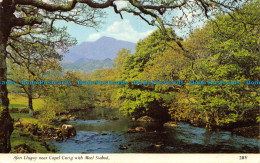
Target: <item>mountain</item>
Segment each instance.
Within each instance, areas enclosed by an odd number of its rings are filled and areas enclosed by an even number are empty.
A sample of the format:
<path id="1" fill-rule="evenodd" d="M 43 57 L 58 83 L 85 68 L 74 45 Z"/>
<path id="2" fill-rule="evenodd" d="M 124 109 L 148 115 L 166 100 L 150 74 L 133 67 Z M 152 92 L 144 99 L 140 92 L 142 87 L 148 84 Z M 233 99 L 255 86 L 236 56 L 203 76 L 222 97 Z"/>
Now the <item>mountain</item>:
<path id="1" fill-rule="evenodd" d="M 123 48 L 129 49 L 134 53 L 136 44 L 131 42 L 119 40 L 109 37 L 101 37 L 101 38 L 97 40 L 94 42 L 84 42 L 70 49 L 70 50 L 69 54 L 65 55 L 63 61 L 64 62 L 73 62 L 80 61 L 87 59 L 100 60 L 104 60 L 108 58 L 113 59 L 117 56 L 117 52 Z"/>
<path id="2" fill-rule="evenodd" d="M 74 62 L 64 62 L 63 61 L 62 66 L 65 71 L 69 70 L 76 71 L 80 71 L 88 73 L 91 73 L 95 71 L 95 70 L 107 68 L 112 68 L 114 63 L 110 58 L 106 58 L 105 60 L 101 60 L 85 59 L 82 58 Z"/>

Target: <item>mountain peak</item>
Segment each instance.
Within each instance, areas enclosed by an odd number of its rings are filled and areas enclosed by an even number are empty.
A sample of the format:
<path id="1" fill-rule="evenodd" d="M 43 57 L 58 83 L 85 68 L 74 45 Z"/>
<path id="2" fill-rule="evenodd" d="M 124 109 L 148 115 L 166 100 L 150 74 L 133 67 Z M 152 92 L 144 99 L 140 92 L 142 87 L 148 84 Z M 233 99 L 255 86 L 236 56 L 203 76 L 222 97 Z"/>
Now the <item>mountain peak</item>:
<path id="1" fill-rule="evenodd" d="M 114 41 L 118 41 L 115 39 L 110 37 L 104 36 L 102 36 L 102 37 L 95 41 L 96 42 L 101 42 Z"/>
<path id="2" fill-rule="evenodd" d="M 67 62 L 74 62 L 78 60 L 78 61 L 86 59 L 104 60 L 108 58 L 112 60 L 113 59 L 117 56 L 118 51 L 122 49 L 123 48 L 130 49 L 133 53 L 135 50 L 135 46 L 136 44 L 131 42 L 118 40 L 114 38 L 104 36 L 93 42 L 84 42 L 76 46 L 71 49 L 70 50 L 69 54 L 64 57 L 64 61 Z"/>
<path id="3" fill-rule="evenodd" d="M 97 40 L 101 40 L 104 39 L 102 40 L 106 39 L 110 39 L 117 40 L 114 38 L 106 36 L 103 36 L 101 37 Z"/>

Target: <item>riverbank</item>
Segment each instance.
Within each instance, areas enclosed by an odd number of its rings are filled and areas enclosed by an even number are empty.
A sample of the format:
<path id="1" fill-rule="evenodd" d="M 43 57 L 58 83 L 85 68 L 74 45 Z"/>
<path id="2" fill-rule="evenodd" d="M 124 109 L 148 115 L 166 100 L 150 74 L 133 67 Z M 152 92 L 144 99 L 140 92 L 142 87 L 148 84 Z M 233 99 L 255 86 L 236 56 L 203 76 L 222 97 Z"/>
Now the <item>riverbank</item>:
<path id="1" fill-rule="evenodd" d="M 68 123 L 75 127 L 78 135 L 60 143 L 55 141 L 51 142 L 57 147 L 57 153 L 258 153 L 260 140 L 247 138 L 233 134 L 229 131 L 219 130 L 209 131 L 204 128 L 191 126 L 189 123 L 177 122 L 178 126 L 174 123 L 174 126 L 165 125 L 155 122 L 148 122 L 134 121 L 127 118 L 121 118 L 118 120 L 106 120 L 102 117 L 96 117 L 96 120 L 81 120 L 69 121 Z"/>
<path id="2" fill-rule="evenodd" d="M 45 125 L 37 119 L 30 116 L 29 114 L 25 113 L 11 113 L 11 116 L 14 120 L 14 130 L 11 136 L 11 144 L 12 148 L 10 152 L 11 153 L 55 153 L 56 151 L 55 146 L 53 145 L 49 145 L 47 140 L 42 137 L 39 136 L 39 131 L 41 131 L 45 128 L 50 128 L 54 126 L 49 125 Z M 33 124 L 29 126 L 29 124 Z"/>
<path id="3" fill-rule="evenodd" d="M 249 138 L 260 139 L 260 126 L 259 124 L 254 126 L 242 127 L 236 128 L 232 130 L 232 133 L 237 134 L 237 135 Z"/>
<path id="4" fill-rule="evenodd" d="M 63 136 L 58 134 L 61 134 L 61 127 L 64 123 L 68 124 L 72 124 L 72 126 L 76 126 L 77 134 L 81 135 L 82 129 L 84 132 L 88 130 L 89 126 L 92 126 L 91 130 L 96 131 L 95 127 L 103 123 L 107 123 L 112 124 L 107 127 L 102 127 L 97 131 L 101 134 L 86 135 L 92 137 L 90 136 L 104 137 L 107 135 L 113 135 L 113 132 L 117 132 L 116 131 L 117 126 L 122 125 L 121 122 L 124 117 L 119 117 L 119 114 L 115 114 L 115 110 L 113 114 L 105 109 L 95 109 L 91 112 L 79 110 L 72 111 L 71 113 L 64 113 L 57 115 L 54 119 L 55 122 L 50 125 L 47 125 L 40 121 L 36 118 L 26 113 L 11 113 L 11 115 L 15 121 L 15 129 L 11 137 L 12 147 L 11 153 L 52 153 L 61 152 L 57 149 L 57 145 L 63 144 Z M 164 129 L 170 125 L 162 125 L 157 121 L 146 122 L 144 121 L 131 120 L 129 119 L 122 130 L 121 128 L 119 136 L 124 135 L 128 133 L 128 135 L 133 141 L 135 138 L 135 134 L 148 134 L 146 133 L 156 134 L 160 136 L 164 134 L 169 131 Z M 249 126 L 247 127 L 236 128 L 234 129 L 220 130 L 220 132 L 226 132 L 230 133 L 229 138 L 233 134 L 242 136 L 245 138 L 250 138 L 259 139 L 259 126 Z M 169 141 L 173 141 L 168 139 L 175 139 L 175 137 L 167 136 L 164 141 L 155 139 L 157 142 L 152 142 L 155 144 L 149 148 L 158 147 L 158 142 L 160 146 L 164 146 Z M 202 130 L 207 134 L 211 135 L 219 132 L 215 130 L 209 131 L 203 127 L 188 127 L 192 130 Z M 140 128 L 140 126 L 144 128 L 143 132 L 128 132 L 129 128 Z M 174 122 L 174 128 L 178 127 L 181 131 L 183 126 L 185 127 L 186 132 L 190 132 L 186 125 L 176 125 Z M 84 142 L 85 138 L 81 137 L 77 138 L 78 135 L 76 137 L 77 142 Z M 85 128 L 79 127 L 83 122 L 84 126 L 86 122 L 88 124 Z M 195 142 L 202 138 L 197 137 L 193 137 Z M 67 141 L 75 140 L 73 137 Z M 191 146 L 189 143 L 183 146 Z M 184 124 L 181 122 L 177 122 L 177 124 Z M 110 153 L 114 151 L 106 150 Z M 108 115 L 105 113 L 107 112 L 111 113 Z M 111 127 L 111 131 L 107 130 Z M 145 141 L 149 141 L 148 137 Z M 220 144 L 217 148 L 221 148 Z M 160 150 L 155 150 L 160 153 Z M 165 144 L 161 142 L 166 141 Z M 148 126 L 145 126 L 147 122 Z M 92 144 L 96 144 L 93 141 Z M 113 149 L 116 147 L 110 147 Z M 151 149 L 146 149 L 149 151 Z"/>
<path id="5" fill-rule="evenodd" d="M 11 113 L 11 116 L 14 120 L 14 130 L 11 136 L 11 140 L 12 148 L 10 153 L 56 153 L 55 145 L 50 145 L 49 142 L 54 140 L 60 142 L 66 139 L 76 135 L 76 130 L 72 127 L 68 125 L 66 126 L 63 125 L 64 116 L 68 118 L 65 120 L 75 120 L 75 116 L 68 115 L 58 116 L 53 120 L 53 123 L 47 124 L 44 122 L 39 120 L 36 116 L 32 116 L 27 113 Z M 75 130 L 72 132 L 70 131 Z"/>

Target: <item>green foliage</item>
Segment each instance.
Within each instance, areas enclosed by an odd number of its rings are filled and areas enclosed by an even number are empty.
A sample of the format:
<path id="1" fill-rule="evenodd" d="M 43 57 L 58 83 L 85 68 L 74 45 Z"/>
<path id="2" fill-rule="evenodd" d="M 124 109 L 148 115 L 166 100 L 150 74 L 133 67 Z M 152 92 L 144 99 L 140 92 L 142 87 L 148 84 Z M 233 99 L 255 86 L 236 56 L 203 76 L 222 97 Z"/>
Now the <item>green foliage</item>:
<path id="1" fill-rule="evenodd" d="M 68 111 L 71 109 L 86 109 L 92 106 L 93 104 L 93 95 L 90 87 L 85 85 L 78 85 L 78 80 L 83 80 L 84 74 L 83 74 L 76 72 L 68 72 L 63 76 L 55 76 L 54 79 L 52 77 L 48 78 L 51 80 L 52 79 L 58 81 L 71 81 L 71 84 L 64 85 L 46 86 L 45 91 L 46 89 L 46 99 L 45 97 L 46 102 L 45 102 L 47 106 L 45 106 L 46 112 L 50 111 L 50 116 L 54 116 L 54 113 L 65 112 L 63 111 Z"/>
<path id="2" fill-rule="evenodd" d="M 259 20 L 259 2 L 246 4 L 238 13 L 233 13 L 230 15 L 219 15 L 213 22 L 209 22 L 207 26 L 191 36 L 189 42 L 192 42 L 192 49 L 197 49 L 197 58 L 194 62 L 194 66 L 190 68 L 190 72 L 186 74 L 190 80 L 217 81 L 239 81 L 240 85 L 203 85 L 191 86 L 187 85 L 187 89 L 189 90 L 189 95 L 196 100 L 189 105 L 189 106 L 197 115 L 202 117 L 202 121 L 209 126 L 219 126 L 240 121 L 251 122 L 256 122 L 256 115 L 245 116 L 250 112 L 255 112 L 259 106 L 259 86 L 255 85 L 249 85 L 245 84 L 247 80 L 255 81 L 260 79 L 259 73 L 260 64 L 259 39 L 260 35 L 259 31 L 260 27 Z M 204 47 L 198 47 L 202 44 L 197 39 L 208 40 L 208 43 L 204 44 Z"/>
<path id="3" fill-rule="evenodd" d="M 139 117 L 144 115 L 148 115 L 156 118 L 161 119 L 167 120 L 168 113 L 167 112 L 168 104 L 166 103 L 166 99 L 169 95 L 166 91 L 166 89 L 162 89 L 154 85 L 135 85 L 134 80 L 142 81 L 147 80 L 159 80 L 159 78 L 155 78 L 159 74 L 156 74 L 164 71 L 162 67 L 158 69 L 158 65 L 164 64 L 161 62 L 168 62 L 164 59 L 158 59 L 159 56 L 163 55 L 169 46 L 167 44 L 170 40 L 158 29 L 145 39 L 138 42 L 136 48 L 136 53 L 127 57 L 122 65 L 122 69 L 120 75 L 120 79 L 127 81 L 130 84 L 122 88 L 118 92 L 118 100 L 122 101 L 122 105 L 121 109 L 125 114 L 130 115 L 135 117 Z M 166 76 L 170 75 L 171 67 L 170 70 L 165 72 L 165 74 L 161 76 Z M 167 31 L 172 33 L 176 37 L 175 32 L 168 28 Z M 161 80 L 166 79 L 162 77 Z"/>
<path id="4" fill-rule="evenodd" d="M 259 1 L 250 1 L 237 11 L 228 15 L 217 15 L 214 20 L 210 21 L 201 29 L 197 29 L 192 32 L 189 38 L 181 43 L 188 49 L 190 56 L 194 56 L 196 60 L 189 60 L 175 43 L 171 43 L 159 30 L 155 32 L 137 44 L 135 54 L 129 56 L 125 59 L 121 69 L 120 78 L 129 82 L 129 85 L 119 89 L 117 95 L 122 104 L 121 110 L 126 114 L 138 117 L 143 115 L 147 115 L 162 118 L 161 112 L 168 112 L 174 120 L 185 120 L 197 125 L 205 124 L 209 129 L 213 126 L 226 126 L 236 122 L 255 123 L 259 119 L 259 115 L 255 114 L 258 110 L 259 106 L 259 85 L 246 85 L 247 80 L 255 81 L 260 79 L 260 51 L 259 40 L 260 36 L 259 19 Z M 166 85 L 133 85 L 134 80 L 142 81 L 145 80 L 162 80 L 171 81 L 182 80 L 186 82 L 186 85 L 176 85 L 172 86 Z M 203 81 L 236 81 L 236 85 L 215 85 L 211 84 L 203 85 L 189 85 L 190 80 Z"/>

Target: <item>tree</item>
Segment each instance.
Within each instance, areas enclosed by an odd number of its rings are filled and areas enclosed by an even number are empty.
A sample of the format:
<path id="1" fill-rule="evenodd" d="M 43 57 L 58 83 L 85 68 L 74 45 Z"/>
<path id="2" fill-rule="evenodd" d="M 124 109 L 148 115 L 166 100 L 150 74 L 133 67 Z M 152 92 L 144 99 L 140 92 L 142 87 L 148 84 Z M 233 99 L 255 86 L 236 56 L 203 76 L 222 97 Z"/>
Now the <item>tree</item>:
<path id="1" fill-rule="evenodd" d="M 53 20 L 60 20 L 73 21 L 76 23 L 90 27 L 96 27 L 97 22 L 95 18 L 100 17 L 103 15 L 101 11 L 96 9 L 102 9 L 110 7 L 114 8 L 114 11 L 122 16 L 121 12 L 125 11 L 131 13 L 140 17 L 149 24 L 160 27 L 165 34 L 168 33 L 163 25 L 180 25 L 184 16 L 188 17 L 187 14 L 194 13 L 195 11 L 199 14 L 203 13 L 207 18 L 217 12 L 227 12 L 227 10 L 233 10 L 241 4 L 233 0 L 218 1 L 212 0 L 196 0 L 192 1 L 186 0 L 183 1 L 169 0 L 156 1 L 158 0 L 146 1 L 128 0 L 129 7 L 121 9 L 118 9 L 116 4 L 117 0 L 109 0 L 96 2 L 91 0 L 73 0 L 69 1 L 49 0 L 45 1 L 37 0 L 2 0 L 0 4 L 0 74 L 0 81 L 7 81 L 7 66 L 6 62 L 7 54 L 7 44 L 8 40 L 27 35 L 31 35 L 37 37 L 36 34 L 51 33 L 52 30 Z M 0 121 L 0 152 L 10 152 L 10 136 L 13 129 L 12 124 L 12 120 L 9 114 L 8 107 L 9 103 L 8 96 L 8 91 L 6 85 L 1 85 L 0 90 L 1 98 Z M 183 12 L 183 17 L 175 16 L 171 19 L 171 15 L 166 14 L 173 14 L 172 11 L 177 11 Z M 170 38 L 175 39 L 179 46 L 183 48 L 179 40 L 174 37 Z M 46 28 L 42 30 L 42 26 L 48 26 L 47 31 L 46 33 Z M 170 19 L 173 20 L 173 24 L 166 21 Z M 32 26 L 36 28 L 31 29 Z M 26 27 L 28 24 L 29 28 Z M 46 42 L 50 43 L 51 41 Z"/>
<path id="2" fill-rule="evenodd" d="M 66 28 L 58 28 L 52 27 L 52 34 L 45 35 L 45 38 L 35 38 L 32 36 L 21 37 L 17 37 L 8 42 L 8 48 L 7 50 L 9 63 L 8 64 L 10 70 L 11 68 L 11 77 L 7 78 L 14 80 L 21 87 L 28 98 L 29 113 L 32 115 L 33 113 L 33 99 L 39 97 L 40 91 L 44 88 L 42 85 L 34 84 L 25 84 L 20 81 L 24 80 L 27 81 L 38 80 L 36 81 L 44 80 L 48 71 L 61 69 L 57 61 L 60 61 L 62 57 L 57 51 L 58 48 L 62 53 L 66 53 L 69 47 L 76 44 L 76 40 L 70 37 L 70 35 L 66 32 Z M 41 40 L 53 40 L 51 44 L 46 44 Z M 33 27 L 28 26 L 29 29 Z"/>
<path id="3" fill-rule="evenodd" d="M 259 77 L 259 59 L 260 55 L 259 48 L 259 24 L 259 1 L 251 1 L 247 3 L 235 13 L 217 15 L 215 19 L 208 22 L 204 28 L 197 30 L 192 34 L 187 42 L 191 43 L 190 48 L 193 49 L 195 58 L 193 65 L 185 74 L 189 80 L 206 81 L 216 81 L 220 84 L 214 83 L 203 85 L 188 85 L 185 87 L 189 90 L 189 94 L 193 99 L 188 109 L 181 110 L 193 116 L 187 118 L 193 123 L 205 123 L 207 128 L 218 126 L 229 126 L 237 122 L 242 122 L 248 124 L 256 122 L 259 111 L 259 87 L 256 85 L 247 85 L 245 81 L 256 81 Z M 231 81 L 228 85 L 227 81 Z"/>
<path id="4" fill-rule="evenodd" d="M 12 63 L 10 60 L 8 63 L 8 67 L 11 72 L 10 73 L 8 79 L 15 81 L 15 83 L 19 85 L 28 98 L 28 102 L 29 114 L 32 115 L 34 111 L 33 106 L 33 99 L 35 99 L 40 98 L 42 94 L 44 89 L 44 85 L 35 84 L 29 83 L 31 84 L 27 84 L 24 82 L 38 81 L 47 79 L 46 76 L 48 71 L 51 71 L 60 69 L 59 65 L 56 60 L 47 61 L 45 60 L 40 60 L 41 64 L 39 65 L 35 64 L 34 60 L 35 58 L 28 57 L 28 59 L 21 64 L 16 65 L 18 64 Z M 23 65 L 24 63 L 26 66 L 25 68 Z M 29 55 L 33 53 L 27 53 Z"/>
<path id="5" fill-rule="evenodd" d="M 126 81 L 130 84 L 122 88 L 118 92 L 118 96 L 121 101 L 122 99 L 122 109 L 124 113 L 132 116 L 137 117 L 148 115 L 159 119 L 166 120 L 169 118 L 166 105 L 165 100 L 169 95 L 167 94 L 165 90 L 160 89 L 155 83 L 145 84 L 136 84 L 136 81 L 140 81 L 143 82 L 147 80 L 150 82 L 157 79 L 155 76 L 158 75 L 157 71 L 159 72 L 163 71 L 160 68 L 154 72 L 149 71 L 155 64 L 157 69 L 160 64 L 156 64 L 156 59 L 160 56 L 162 56 L 169 47 L 167 45 L 171 40 L 166 37 L 159 29 L 143 40 L 139 41 L 136 47 L 136 54 L 128 56 L 122 66 L 121 75 L 120 73 L 121 79 Z M 176 37 L 177 37 L 172 29 L 167 29 L 167 32 Z"/>
<path id="6" fill-rule="evenodd" d="M 51 72 L 48 76 L 48 80 L 61 81 L 63 81 L 63 84 L 51 85 L 47 85 L 45 89 L 47 90 L 44 92 L 45 98 L 44 97 L 45 103 L 43 114 L 39 116 L 43 119 L 48 118 L 47 122 L 51 122 L 55 116 L 56 115 L 60 115 L 60 113 L 65 112 L 70 112 L 70 110 L 77 109 L 85 109 L 92 108 L 94 99 L 94 96 L 93 87 L 85 85 L 78 85 L 78 80 L 85 81 L 85 80 L 88 76 L 85 74 L 78 72 L 72 72 L 68 71 L 63 75 L 62 73 L 58 74 L 55 72 Z"/>

